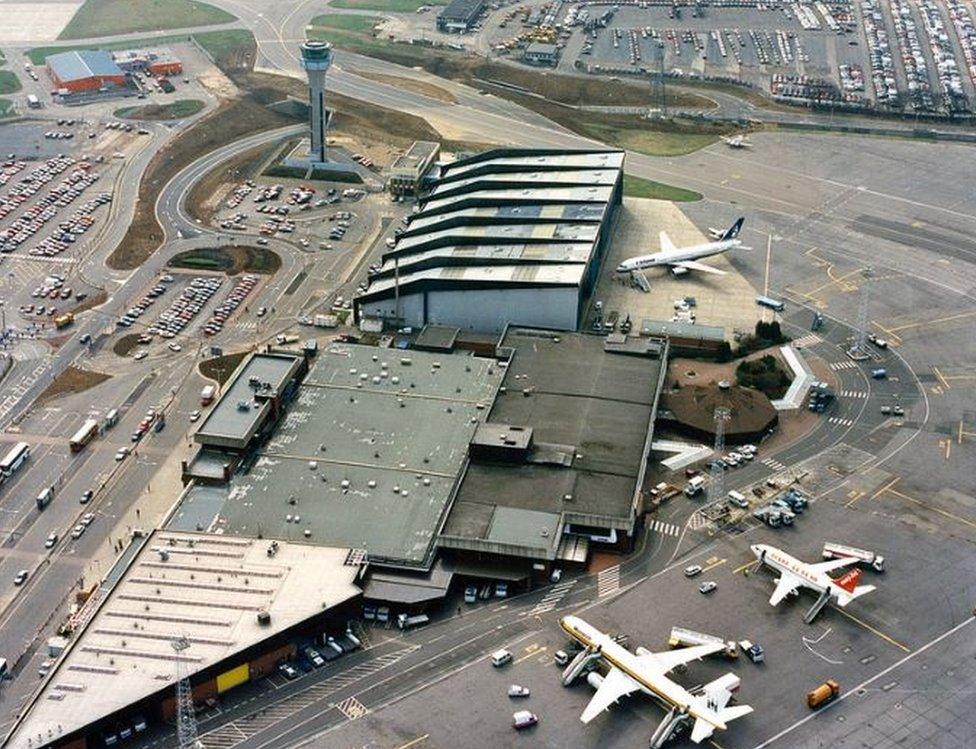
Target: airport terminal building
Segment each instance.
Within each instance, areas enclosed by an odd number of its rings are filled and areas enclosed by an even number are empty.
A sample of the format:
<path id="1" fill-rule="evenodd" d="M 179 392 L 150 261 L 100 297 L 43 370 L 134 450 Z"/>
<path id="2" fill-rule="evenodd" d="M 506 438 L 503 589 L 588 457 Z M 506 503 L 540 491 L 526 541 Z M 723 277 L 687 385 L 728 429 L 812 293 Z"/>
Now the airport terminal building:
<path id="1" fill-rule="evenodd" d="M 642 526 L 644 479 L 666 367 L 667 341 L 642 339 L 630 347 L 615 346 L 602 337 L 509 325 L 501 336 L 467 336 L 457 327 L 428 328 L 388 349 L 337 340 L 317 353 L 265 350 L 242 362 L 196 435 L 198 455 L 183 471 L 187 485 L 159 529 L 136 537 L 73 620 L 74 636 L 12 730 L 9 746 L 26 749 L 47 744 L 75 749 L 98 745 L 118 726 L 172 720 L 177 677 L 189 678 L 199 703 L 268 674 L 329 634 L 339 638 L 367 606 L 387 607 L 394 615 L 425 610 L 469 582 L 506 581 L 513 592 L 546 580 L 554 568 L 584 567 L 593 548 L 629 550 Z"/>
<path id="2" fill-rule="evenodd" d="M 577 330 L 581 324 L 584 306 L 595 283 L 622 198 L 624 151 L 610 150 L 497 149 L 446 166 L 377 270 L 371 276 L 368 290 L 355 300 L 357 319 L 376 319 L 391 327 L 421 327 L 428 324 L 452 325 L 467 331 L 501 334 L 508 323 L 561 330 Z"/>

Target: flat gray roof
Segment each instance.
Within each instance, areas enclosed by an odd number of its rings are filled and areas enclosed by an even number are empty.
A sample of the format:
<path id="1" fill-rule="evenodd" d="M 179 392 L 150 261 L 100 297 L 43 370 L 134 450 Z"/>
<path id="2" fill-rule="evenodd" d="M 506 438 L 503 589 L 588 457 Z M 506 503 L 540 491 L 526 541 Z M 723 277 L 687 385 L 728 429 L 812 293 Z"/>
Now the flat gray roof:
<path id="1" fill-rule="evenodd" d="M 720 341 L 725 340 L 725 330 L 720 326 L 711 326 L 679 321 L 662 321 L 647 319 L 642 319 L 640 333 L 646 336 L 660 336 L 690 338 Z"/>
<path id="2" fill-rule="evenodd" d="M 371 559 L 420 567 L 430 562 L 433 541 L 466 461 L 469 441 L 492 403 L 504 372 L 494 361 L 466 355 L 403 351 L 335 342 L 320 352 L 283 418 L 246 473 L 234 476 L 228 487 L 192 489 L 174 519 L 174 523 L 200 522 L 193 505 L 201 505 L 209 530 L 251 538 L 259 535 L 322 545 L 340 545 L 366 549 Z"/>
<path id="3" fill-rule="evenodd" d="M 356 582 L 360 567 L 345 564 L 349 550 L 280 542 L 276 555 L 266 554 L 270 541 L 164 530 L 154 532 L 112 589 L 98 605 L 89 623 L 73 640 L 6 746 L 18 749 L 41 746 L 38 735 L 51 739 L 69 734 L 157 692 L 174 688 L 178 661 L 182 661 L 185 675 L 191 676 L 298 623 L 359 594 Z M 182 636 L 189 641 L 189 647 L 177 655 L 171 643 Z M 257 612 L 266 610 L 271 618 L 267 626 L 257 621 Z"/>
<path id="4" fill-rule="evenodd" d="M 488 422 L 532 427 L 535 452 L 576 454 L 568 467 L 551 460 L 524 464 L 471 463 L 444 529 L 444 535 L 496 541 L 500 508 L 553 514 L 567 522 L 579 522 L 588 515 L 620 528 L 632 522 L 632 505 L 649 431 L 653 426 L 653 415 L 663 363 L 660 359 L 606 352 L 600 336 L 510 328 L 500 344 L 515 350 Z M 526 525 L 522 545 L 539 547 L 538 521 Z M 507 541 L 511 542 L 519 526 L 505 523 Z M 555 552 L 559 538 L 549 538 L 551 554 Z"/>
<path id="5" fill-rule="evenodd" d="M 123 72 L 114 61 L 110 53 L 103 50 L 77 50 L 59 53 L 46 57 L 45 62 L 60 80 L 78 80 L 91 77 L 106 76 L 122 76 Z"/>
<path id="6" fill-rule="evenodd" d="M 231 441 L 240 442 L 242 447 L 247 443 L 266 417 L 269 403 L 255 397 L 257 393 L 272 395 L 279 394 L 299 364 L 300 357 L 295 355 L 258 353 L 252 356 L 238 371 L 196 433 L 195 440 L 204 444 L 216 441 Z M 250 385 L 251 377 L 270 385 L 269 389 L 257 390 Z"/>

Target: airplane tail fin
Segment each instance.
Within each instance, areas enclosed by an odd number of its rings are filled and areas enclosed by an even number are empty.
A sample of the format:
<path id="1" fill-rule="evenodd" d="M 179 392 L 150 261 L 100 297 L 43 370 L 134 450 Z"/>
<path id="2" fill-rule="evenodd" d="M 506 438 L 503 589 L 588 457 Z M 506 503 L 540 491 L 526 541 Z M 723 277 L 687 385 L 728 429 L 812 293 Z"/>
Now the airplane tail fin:
<path id="1" fill-rule="evenodd" d="M 662 252 L 669 252 L 675 250 L 676 248 L 673 242 L 665 231 L 661 231 L 659 236 L 660 244 L 660 248 Z"/>
<path id="2" fill-rule="evenodd" d="M 835 581 L 837 585 L 851 595 L 855 590 L 860 579 L 861 575 L 860 569 L 854 568 L 849 570 L 842 576 Z"/>
<path id="3" fill-rule="evenodd" d="M 724 234 L 721 239 L 721 241 L 725 241 L 737 238 L 738 235 L 744 223 L 745 217 L 739 217 L 736 221 Z"/>

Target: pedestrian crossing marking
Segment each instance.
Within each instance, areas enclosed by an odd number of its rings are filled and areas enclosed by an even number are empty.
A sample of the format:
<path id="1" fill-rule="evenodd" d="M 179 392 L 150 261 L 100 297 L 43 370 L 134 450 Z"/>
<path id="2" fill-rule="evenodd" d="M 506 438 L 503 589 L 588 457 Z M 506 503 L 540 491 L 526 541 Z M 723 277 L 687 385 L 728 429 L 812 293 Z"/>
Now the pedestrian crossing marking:
<path id="1" fill-rule="evenodd" d="M 618 591 L 620 587 L 619 565 L 615 565 L 600 572 L 597 577 L 597 591 L 598 599 L 614 593 Z"/>
<path id="2" fill-rule="evenodd" d="M 837 417 L 831 417 L 827 419 L 829 423 L 842 426 L 850 426 L 854 424 L 854 420 Z"/>
<path id="3" fill-rule="evenodd" d="M 829 368 L 834 371 L 837 371 L 849 369 L 857 369 L 857 363 L 853 361 L 848 360 L 846 361 L 834 362 L 829 364 Z"/>
<path id="4" fill-rule="evenodd" d="M 661 534 L 676 537 L 680 535 L 680 527 L 674 524 L 658 520 L 654 520 L 652 526 L 652 530 Z"/>

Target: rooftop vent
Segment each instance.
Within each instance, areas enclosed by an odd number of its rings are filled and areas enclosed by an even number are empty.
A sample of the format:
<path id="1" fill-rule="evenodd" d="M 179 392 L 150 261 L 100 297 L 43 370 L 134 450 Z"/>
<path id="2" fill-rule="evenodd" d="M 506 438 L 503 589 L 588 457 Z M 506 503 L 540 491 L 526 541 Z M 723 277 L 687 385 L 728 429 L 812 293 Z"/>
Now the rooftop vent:
<path id="1" fill-rule="evenodd" d="M 257 621 L 260 626 L 269 626 L 271 622 L 271 616 L 269 612 L 265 610 L 262 610 L 257 613 Z"/>

